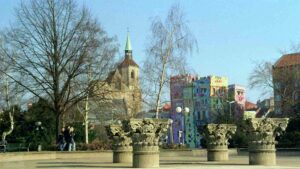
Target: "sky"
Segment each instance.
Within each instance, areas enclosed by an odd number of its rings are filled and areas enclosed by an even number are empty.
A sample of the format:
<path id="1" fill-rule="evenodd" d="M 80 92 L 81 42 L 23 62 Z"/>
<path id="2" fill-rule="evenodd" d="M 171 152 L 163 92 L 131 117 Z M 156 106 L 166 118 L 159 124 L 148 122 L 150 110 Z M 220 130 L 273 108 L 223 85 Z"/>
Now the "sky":
<path id="1" fill-rule="evenodd" d="M 230 84 L 238 84 L 246 87 L 246 96 L 249 101 L 255 102 L 259 99 L 263 99 L 268 96 L 261 96 L 262 91 L 258 89 L 248 89 L 248 78 L 255 66 L 255 63 L 265 61 L 275 62 L 281 55 L 280 50 L 287 50 L 292 46 L 300 43 L 300 0 L 262 0 L 258 1 L 244 0 L 167 0 L 77 0 L 79 5 L 83 5 L 90 9 L 93 16 L 99 19 L 102 26 L 110 36 L 117 36 L 120 47 L 120 55 L 123 55 L 127 33 L 127 29 L 129 29 L 133 51 L 133 57 L 136 62 L 141 65 L 146 56 L 145 50 L 147 42 L 150 37 L 150 30 L 151 18 L 158 17 L 165 18 L 170 8 L 173 4 L 180 4 L 185 13 L 186 17 L 188 21 L 188 25 L 198 42 L 198 51 L 191 54 L 187 54 L 188 64 L 199 76 L 215 75 L 220 76 L 228 76 Z M 20 1 L 18 0 L 0 0 L 0 30 L 4 29 L 14 22 L 14 11 Z"/>

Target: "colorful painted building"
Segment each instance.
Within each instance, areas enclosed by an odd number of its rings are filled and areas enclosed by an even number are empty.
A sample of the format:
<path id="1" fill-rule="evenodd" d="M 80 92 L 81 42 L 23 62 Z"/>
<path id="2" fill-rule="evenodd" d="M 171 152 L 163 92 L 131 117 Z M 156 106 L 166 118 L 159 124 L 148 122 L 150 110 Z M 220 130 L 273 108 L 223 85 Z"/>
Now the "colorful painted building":
<path id="1" fill-rule="evenodd" d="M 234 101 L 231 107 L 231 104 L 230 106 L 232 114 L 235 119 L 242 119 L 244 115 L 246 99 L 246 91 L 245 87 L 235 84 L 233 84 L 228 86 L 228 100 L 230 105 L 232 100 L 233 101 Z"/>
<path id="2" fill-rule="evenodd" d="M 203 124 L 207 122 L 209 118 L 210 100 L 210 79 L 207 77 L 201 77 L 201 78 L 193 82 L 194 89 L 193 90 L 193 95 L 194 97 L 193 101 L 195 106 L 194 110 L 195 118 L 196 122 L 198 125 Z"/>
<path id="3" fill-rule="evenodd" d="M 197 130 L 197 125 L 204 125 L 208 123 L 214 122 L 219 114 L 224 112 L 224 108 L 228 105 L 230 101 L 228 95 L 228 87 L 230 87 L 230 92 L 234 92 L 232 98 L 237 104 L 245 105 L 245 89 L 241 86 L 236 85 L 232 85 L 228 86 L 228 77 L 213 76 L 209 76 L 197 78 L 196 76 L 190 75 L 172 76 L 170 83 L 171 108 L 170 115 L 173 121 L 172 130 L 172 143 L 179 144 L 184 144 L 188 146 L 186 147 L 192 148 L 201 147 L 200 142 L 201 136 Z M 190 111 L 188 112 L 177 113 L 176 110 L 177 106 L 183 108 L 188 107 Z"/>
<path id="4" fill-rule="evenodd" d="M 184 114 L 184 126 L 185 144 L 190 148 L 195 148 L 200 146 L 200 136 L 198 131 L 197 130 L 195 114 L 194 107 L 194 99 L 193 88 L 194 90 L 193 81 L 185 86 L 183 90 L 184 106 L 189 108 L 189 112 Z"/>
<path id="5" fill-rule="evenodd" d="M 212 122 L 216 119 L 217 116 L 219 111 L 223 110 L 224 106 L 224 101 L 225 103 L 227 99 L 228 89 L 228 78 L 226 77 L 214 76 L 209 76 L 205 77 L 202 77 L 198 80 L 194 81 L 194 96 L 195 108 L 196 120 L 198 125 L 204 124 Z"/>
<path id="6" fill-rule="evenodd" d="M 188 75 L 180 75 L 171 77 L 170 82 L 170 89 L 171 107 L 171 111 L 170 116 L 173 121 L 172 126 L 172 130 L 173 132 L 171 136 L 169 136 L 169 139 L 171 143 L 180 144 L 185 144 L 184 123 L 184 118 L 185 114 L 184 112 L 180 113 L 177 113 L 176 110 L 177 107 L 181 107 L 184 111 L 184 96 L 183 91 L 185 86 L 195 80 L 196 76 L 191 75 L 187 74 Z"/>

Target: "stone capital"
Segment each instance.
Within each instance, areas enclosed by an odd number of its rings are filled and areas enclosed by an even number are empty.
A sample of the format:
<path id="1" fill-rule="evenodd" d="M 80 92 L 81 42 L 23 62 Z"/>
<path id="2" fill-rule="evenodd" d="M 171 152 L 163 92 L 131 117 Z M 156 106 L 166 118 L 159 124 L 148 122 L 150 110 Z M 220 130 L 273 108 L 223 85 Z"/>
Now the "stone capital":
<path id="1" fill-rule="evenodd" d="M 126 147 L 131 146 L 132 141 L 130 137 L 130 132 L 126 130 L 122 124 L 122 122 L 119 122 L 105 126 L 107 133 L 110 139 L 112 139 L 113 143 L 113 149 L 116 149 L 118 147 Z"/>
<path id="2" fill-rule="evenodd" d="M 228 144 L 228 140 L 236 131 L 236 126 L 232 124 L 207 124 L 204 128 L 204 136 L 207 141 L 208 147 L 208 148 L 212 146 L 227 146 Z"/>
<path id="3" fill-rule="evenodd" d="M 167 133 L 167 131 L 169 124 L 170 123 L 168 119 L 150 119 L 144 118 L 146 119 L 130 119 L 127 124 L 127 126 L 131 134 L 134 144 L 149 145 L 158 145 L 159 137 Z"/>
<path id="4" fill-rule="evenodd" d="M 248 125 L 247 124 L 247 129 L 250 134 L 250 143 L 255 144 L 276 144 L 275 139 L 276 135 L 282 134 L 280 133 L 284 131 L 285 131 L 286 128 L 288 124 L 289 119 L 287 118 L 251 118 L 253 119 L 249 119 L 246 121 Z"/>

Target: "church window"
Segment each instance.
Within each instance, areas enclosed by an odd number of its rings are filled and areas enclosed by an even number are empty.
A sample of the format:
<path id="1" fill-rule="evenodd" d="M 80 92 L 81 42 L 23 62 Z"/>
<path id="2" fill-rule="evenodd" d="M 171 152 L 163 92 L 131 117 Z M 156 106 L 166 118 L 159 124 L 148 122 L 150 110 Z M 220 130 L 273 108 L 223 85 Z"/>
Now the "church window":
<path id="1" fill-rule="evenodd" d="M 132 71 L 131 74 L 131 78 L 133 78 L 134 80 L 135 76 L 134 71 Z"/>

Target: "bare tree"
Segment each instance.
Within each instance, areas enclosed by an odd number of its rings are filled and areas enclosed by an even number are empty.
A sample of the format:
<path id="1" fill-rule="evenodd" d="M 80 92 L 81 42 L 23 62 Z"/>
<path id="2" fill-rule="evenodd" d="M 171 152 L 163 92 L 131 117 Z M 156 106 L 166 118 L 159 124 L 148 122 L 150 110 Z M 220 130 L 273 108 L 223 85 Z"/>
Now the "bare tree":
<path id="1" fill-rule="evenodd" d="M 274 88 L 272 74 L 272 68 L 273 64 L 270 62 L 258 62 L 260 63 L 256 63 L 255 67 L 248 78 L 249 84 L 250 89 L 257 88 L 261 89 L 263 91 L 262 94 L 263 95 L 267 95 L 267 94 L 271 95 L 272 94 L 273 96 L 273 90 Z"/>
<path id="2" fill-rule="evenodd" d="M 99 24 L 97 20 L 93 18 L 88 10 L 84 8 L 79 8 L 75 2 L 71 0 L 34 0 L 22 2 L 16 12 L 16 23 L 7 30 L 2 33 L 5 45 L 0 50 L 0 54 L 6 57 L 4 61 L 6 64 L 13 63 L 12 73 L 6 73 L 10 78 L 30 92 L 34 96 L 40 99 L 49 100 L 53 104 L 49 105 L 55 114 L 56 118 L 56 125 L 57 137 L 60 118 L 65 112 L 77 103 L 86 98 L 90 90 L 94 89 L 94 85 L 97 85 L 98 90 L 101 90 L 101 85 L 93 83 L 88 85 L 87 75 L 89 68 L 93 73 L 92 79 L 104 79 L 112 66 L 114 61 L 114 56 L 117 51 L 117 46 L 114 38 L 109 37 Z M 20 77 L 24 77 L 22 81 Z"/>
<path id="3" fill-rule="evenodd" d="M 169 78 L 171 74 L 181 73 L 185 71 L 186 65 L 186 56 L 191 52 L 197 44 L 196 40 L 188 28 L 187 21 L 183 12 L 179 5 L 173 5 L 169 10 L 167 18 L 163 21 L 158 17 L 154 18 L 151 25 L 151 33 L 150 42 L 146 49 L 148 56 L 144 62 L 143 69 L 144 86 L 150 87 L 144 89 L 148 92 L 143 94 L 149 94 L 150 98 L 154 98 L 155 102 L 154 102 L 156 113 L 156 118 L 158 118 L 158 114 L 163 93 L 164 88 L 168 86 Z"/>
<path id="4" fill-rule="evenodd" d="M 2 142 L 5 143 L 6 137 L 7 136 L 11 134 L 14 129 L 14 120 L 13 116 L 14 112 L 14 108 L 15 107 L 11 107 L 11 103 L 10 100 L 11 100 L 10 96 L 10 92 L 9 83 L 7 78 L 3 79 L 0 78 L 2 80 L 4 80 L 5 85 L 0 87 L 3 87 L 4 91 L 4 95 L 5 99 L 4 97 L 6 103 L 6 107 L 5 110 L 8 111 L 9 118 L 9 122 L 10 124 L 8 129 L 4 130 L 3 129 L 2 136 Z M 12 108 L 12 110 L 10 109 Z"/>
<path id="5" fill-rule="evenodd" d="M 14 128 L 14 121 L 15 105 L 19 105 L 20 104 L 21 96 L 22 91 L 19 85 L 10 80 L 5 74 L 0 72 L 0 114 L 2 110 L 2 115 L 3 119 L 0 121 L 8 124 L 9 122 L 9 125 L 4 127 L 5 128 L 1 128 L 2 134 L 2 142 L 5 142 L 7 136 L 11 134 L 13 132 Z M 7 73 L 10 71 L 10 68 L 12 64 L 4 64 L 2 61 L 0 64 L 0 68 Z M 8 119 L 6 119 L 10 121 L 4 121 L 5 117 L 5 113 L 8 113 Z M 3 60 L 3 56 L 0 56 L 0 60 Z M 0 40 L 0 46 L 3 45 L 1 42 Z"/>

